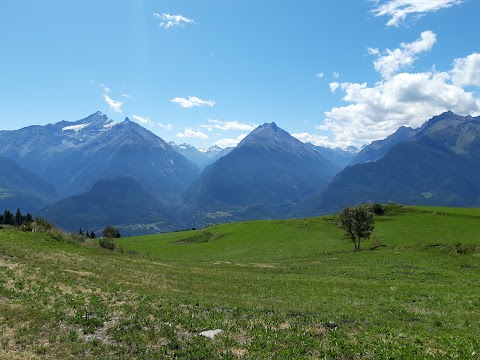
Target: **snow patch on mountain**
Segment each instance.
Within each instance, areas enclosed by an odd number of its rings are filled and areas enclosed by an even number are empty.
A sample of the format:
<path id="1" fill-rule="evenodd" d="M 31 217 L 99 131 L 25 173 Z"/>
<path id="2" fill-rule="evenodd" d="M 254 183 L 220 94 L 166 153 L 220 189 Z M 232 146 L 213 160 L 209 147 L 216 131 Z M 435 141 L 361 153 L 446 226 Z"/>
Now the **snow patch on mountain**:
<path id="1" fill-rule="evenodd" d="M 110 120 L 110 121 L 104 124 L 103 127 L 103 128 L 108 129 L 110 129 L 116 125 L 118 124 L 113 120 Z"/>
<path id="2" fill-rule="evenodd" d="M 73 125 L 67 126 L 62 128 L 62 131 L 73 131 L 77 133 L 83 129 L 84 128 L 90 125 L 90 123 L 86 123 L 88 124 L 83 124 Z"/>

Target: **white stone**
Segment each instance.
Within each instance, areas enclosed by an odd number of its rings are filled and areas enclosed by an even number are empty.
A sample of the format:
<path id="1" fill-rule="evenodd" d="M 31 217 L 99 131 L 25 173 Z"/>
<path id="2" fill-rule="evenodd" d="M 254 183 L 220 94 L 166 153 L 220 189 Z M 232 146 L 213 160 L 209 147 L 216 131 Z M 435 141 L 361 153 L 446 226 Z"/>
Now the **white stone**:
<path id="1" fill-rule="evenodd" d="M 216 329 L 214 330 L 209 330 L 201 332 L 200 335 L 206 337 L 210 339 L 214 339 L 215 336 L 223 332 L 224 331 L 220 329 Z"/>

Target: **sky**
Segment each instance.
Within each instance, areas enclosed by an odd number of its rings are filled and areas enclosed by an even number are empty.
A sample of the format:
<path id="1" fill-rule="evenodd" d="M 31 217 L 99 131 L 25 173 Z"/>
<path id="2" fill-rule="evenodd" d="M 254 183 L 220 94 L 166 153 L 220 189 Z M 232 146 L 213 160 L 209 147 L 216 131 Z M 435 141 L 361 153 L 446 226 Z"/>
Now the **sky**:
<path id="1" fill-rule="evenodd" d="M 77 121 L 99 110 L 118 123 L 128 117 L 164 139 L 179 144 L 185 142 L 200 148 L 234 146 L 258 125 L 272 121 L 302 141 L 330 147 L 360 146 L 386 137 L 402 126 L 418 127 L 433 116 L 449 110 L 462 115 L 480 115 L 480 21 L 480 5 L 478 0 L 129 0 L 16 0 L 0 1 L 0 130 L 12 130 L 31 125 L 43 125 L 63 120 Z"/>

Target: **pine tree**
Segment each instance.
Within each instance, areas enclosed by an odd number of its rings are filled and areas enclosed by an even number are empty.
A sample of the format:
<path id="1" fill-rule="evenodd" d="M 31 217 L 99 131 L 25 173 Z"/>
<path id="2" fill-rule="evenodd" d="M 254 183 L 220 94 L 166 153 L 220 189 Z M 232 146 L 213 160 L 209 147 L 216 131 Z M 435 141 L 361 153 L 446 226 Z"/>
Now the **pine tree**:
<path id="1" fill-rule="evenodd" d="M 83 232 L 82 228 L 80 228 L 78 234 L 83 236 Z"/>
<path id="2" fill-rule="evenodd" d="M 3 217 L 4 219 L 4 224 L 9 225 L 14 225 L 15 220 L 14 219 L 13 213 L 8 210 L 5 210 Z"/>
<path id="3" fill-rule="evenodd" d="M 22 223 L 23 217 L 21 212 L 18 208 L 15 216 L 15 225 L 20 226 Z"/>
<path id="4" fill-rule="evenodd" d="M 26 213 L 28 214 L 24 217 L 26 223 L 32 223 L 33 221 L 33 217 L 30 213 Z"/>

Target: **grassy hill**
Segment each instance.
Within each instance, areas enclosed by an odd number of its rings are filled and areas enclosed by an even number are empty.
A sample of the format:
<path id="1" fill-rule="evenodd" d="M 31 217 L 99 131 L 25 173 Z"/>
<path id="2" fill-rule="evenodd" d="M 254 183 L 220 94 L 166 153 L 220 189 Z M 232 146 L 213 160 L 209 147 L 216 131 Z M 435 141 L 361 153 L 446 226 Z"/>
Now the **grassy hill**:
<path id="1" fill-rule="evenodd" d="M 353 252 L 353 245 L 336 226 L 334 216 L 286 221 L 258 221 L 217 225 L 201 230 L 119 239 L 114 253 L 93 244 L 59 241 L 47 234 L 25 233 L 9 228 L 0 229 L 0 358 L 164 358 L 209 359 L 217 358 L 290 359 L 335 358 L 342 359 L 479 358 L 480 351 L 480 209 L 420 208 L 391 207 L 388 215 L 377 217 L 374 239 L 364 242 L 360 252 Z M 222 333 L 212 340 L 199 335 L 202 330 L 223 329 Z"/>

